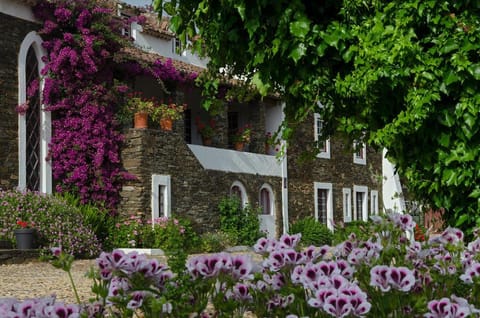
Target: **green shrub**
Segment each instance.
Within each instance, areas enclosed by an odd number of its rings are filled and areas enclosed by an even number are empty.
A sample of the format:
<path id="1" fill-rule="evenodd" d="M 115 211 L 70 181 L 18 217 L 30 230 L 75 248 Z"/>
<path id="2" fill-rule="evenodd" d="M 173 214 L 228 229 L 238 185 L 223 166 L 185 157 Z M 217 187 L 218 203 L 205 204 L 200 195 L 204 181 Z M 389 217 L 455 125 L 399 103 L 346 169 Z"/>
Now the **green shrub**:
<path id="1" fill-rule="evenodd" d="M 173 218 L 161 217 L 154 220 L 153 228 L 151 227 L 146 232 L 147 237 L 144 242 L 150 246 L 148 247 L 156 248 L 160 248 L 165 251 L 182 249 L 189 252 L 197 248 L 198 242 L 197 234 L 195 233 L 187 220 L 179 218 Z"/>
<path id="2" fill-rule="evenodd" d="M 109 233 L 110 233 L 114 224 L 114 219 L 107 210 L 99 208 L 91 204 L 85 203 L 81 203 L 79 198 L 72 194 L 68 193 L 64 193 L 60 196 L 65 199 L 67 203 L 71 205 L 76 207 L 82 215 L 84 220 L 91 227 L 95 234 L 102 244 L 104 248 L 106 248 L 105 244 Z"/>
<path id="3" fill-rule="evenodd" d="M 198 249 L 199 242 L 198 237 L 187 220 L 181 219 L 163 217 L 155 219 L 153 225 L 149 219 L 148 221 L 143 213 L 139 213 L 126 217 L 119 217 L 115 219 L 115 223 L 110 232 L 107 241 L 108 245 L 112 248 L 158 248 L 163 250 L 168 258 L 168 264 L 173 271 L 178 272 L 184 269 L 186 260 L 189 253 Z"/>
<path id="4" fill-rule="evenodd" d="M 302 233 L 301 243 L 306 246 L 311 245 L 319 246 L 326 245 L 331 245 L 333 239 L 333 235 L 332 231 L 327 228 L 327 226 L 317 221 L 312 217 L 305 217 L 307 218 L 300 219 L 290 225 L 290 234 Z"/>
<path id="5" fill-rule="evenodd" d="M 224 232 L 235 240 L 235 245 L 246 245 L 250 246 L 255 244 L 258 239 L 263 236 L 260 230 L 260 222 L 258 218 L 259 210 L 255 209 L 248 205 L 244 208 L 241 207 L 241 203 L 239 199 L 234 197 L 223 198 L 218 207 L 220 212 L 220 230 Z"/>
<path id="6" fill-rule="evenodd" d="M 95 257 L 101 252 L 101 245 L 92 229 L 84 219 L 82 214 L 78 208 L 69 204 L 63 199 L 57 196 L 41 194 L 33 192 L 5 191 L 0 191 L 0 232 L 4 233 L 4 237 L 14 242 L 14 238 L 13 231 L 18 220 L 33 223 L 38 235 L 38 244 L 40 248 L 47 249 L 54 247 L 60 247 L 67 253 L 72 254 L 78 257 Z"/>
<path id="7" fill-rule="evenodd" d="M 349 236 L 353 233 L 359 240 L 366 241 L 371 237 L 373 233 L 371 229 L 371 224 L 367 222 L 363 221 L 352 221 L 350 222 L 341 224 L 336 226 L 334 233 L 333 244 L 338 244 L 348 239 Z"/>
<path id="8" fill-rule="evenodd" d="M 202 252 L 210 253 L 214 253 L 224 251 L 226 248 L 234 246 L 236 239 L 231 237 L 232 236 L 222 231 L 214 231 L 212 232 L 208 232 L 204 233 L 200 236 L 200 240 L 201 244 L 200 248 Z"/>
<path id="9" fill-rule="evenodd" d="M 106 246 L 109 250 L 115 248 L 138 248 L 149 247 L 149 234 L 151 227 L 151 223 L 147 222 L 143 213 L 137 213 L 128 217 L 122 216 L 118 216 L 112 220 L 113 225 L 110 229 L 106 241 Z"/>
<path id="10" fill-rule="evenodd" d="M 196 234 L 192 229 L 189 222 L 183 219 L 161 217 L 154 220 L 153 227 L 149 227 L 150 230 L 146 232 L 148 237 L 149 238 L 144 241 L 154 248 L 161 248 L 167 257 L 169 268 L 176 273 L 180 273 L 184 271 L 188 253 L 196 249 L 198 242 L 198 238 Z"/>

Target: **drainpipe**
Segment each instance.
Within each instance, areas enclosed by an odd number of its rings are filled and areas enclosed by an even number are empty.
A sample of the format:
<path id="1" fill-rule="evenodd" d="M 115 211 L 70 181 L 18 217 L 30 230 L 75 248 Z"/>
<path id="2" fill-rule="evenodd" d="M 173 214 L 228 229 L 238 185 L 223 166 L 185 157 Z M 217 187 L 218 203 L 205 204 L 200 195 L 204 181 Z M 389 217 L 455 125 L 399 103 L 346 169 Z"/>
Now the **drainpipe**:
<path id="1" fill-rule="evenodd" d="M 288 180 L 287 175 L 288 177 L 287 164 L 287 149 L 286 142 L 282 140 L 282 146 L 285 152 L 284 153 L 281 160 L 282 183 L 282 212 L 283 228 L 283 232 L 284 234 L 288 233 L 289 229 L 288 212 Z"/>
<path id="2" fill-rule="evenodd" d="M 281 160 L 282 190 L 282 209 L 283 231 L 284 234 L 288 233 L 289 229 L 289 225 L 288 202 L 288 179 L 287 156 L 287 142 L 284 140 L 282 140 L 282 149 L 285 150 Z M 285 110 L 286 105 L 283 101 L 282 106 L 282 123 L 285 119 Z"/>

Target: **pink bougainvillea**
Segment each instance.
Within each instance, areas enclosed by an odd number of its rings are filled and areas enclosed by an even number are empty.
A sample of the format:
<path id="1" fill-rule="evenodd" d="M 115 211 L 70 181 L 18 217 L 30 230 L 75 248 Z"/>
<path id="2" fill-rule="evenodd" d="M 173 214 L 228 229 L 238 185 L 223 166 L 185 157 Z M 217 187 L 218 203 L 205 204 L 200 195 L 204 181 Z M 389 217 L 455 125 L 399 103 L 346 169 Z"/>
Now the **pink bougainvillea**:
<path id="1" fill-rule="evenodd" d="M 53 176 L 56 181 L 56 190 L 60 192 L 72 192 L 78 194 L 84 202 L 94 202 L 114 210 L 119 200 L 119 193 L 122 183 L 129 176 L 122 169 L 120 158 L 120 146 L 123 139 L 115 120 L 115 110 L 119 101 L 118 91 L 114 89 L 114 66 L 111 57 L 121 48 L 123 39 L 118 34 L 119 23 L 108 9 L 99 7 L 94 1 L 87 0 L 73 1 L 66 0 L 53 2 L 41 1 L 34 9 L 36 16 L 44 23 L 40 33 L 44 41 L 43 45 L 49 54 L 43 58 L 46 65 L 41 74 L 46 76 L 43 94 L 43 100 L 48 110 L 53 112 L 52 121 L 53 134 L 48 155 L 52 162 Z"/>
<path id="2" fill-rule="evenodd" d="M 128 59 L 117 59 L 119 50 L 130 43 L 131 39 L 121 36 L 120 30 L 133 21 L 144 23 L 142 17 L 133 17 L 125 21 L 117 18 L 111 10 L 92 0 L 63 0 L 53 1 L 41 0 L 34 8 L 35 16 L 44 23 L 39 32 L 44 40 L 43 45 L 48 53 L 43 59 L 46 65 L 41 73 L 45 77 L 43 95 L 43 102 L 46 106 L 46 110 L 53 112 L 52 121 L 53 132 L 49 152 L 57 192 L 71 192 L 79 195 L 83 202 L 92 202 L 114 211 L 120 199 L 119 193 L 124 181 L 134 177 L 122 170 L 120 158 L 120 147 L 123 140 L 115 115 L 127 90 L 127 86 L 114 80 L 117 74 L 130 78 L 139 75 L 150 75 L 160 82 L 167 81 L 181 85 L 192 82 L 196 77 L 196 73 L 186 74 L 178 71 L 170 59 L 163 62 L 159 59 L 151 64 L 140 63 Z M 19 106 L 18 111 L 24 110 Z"/>

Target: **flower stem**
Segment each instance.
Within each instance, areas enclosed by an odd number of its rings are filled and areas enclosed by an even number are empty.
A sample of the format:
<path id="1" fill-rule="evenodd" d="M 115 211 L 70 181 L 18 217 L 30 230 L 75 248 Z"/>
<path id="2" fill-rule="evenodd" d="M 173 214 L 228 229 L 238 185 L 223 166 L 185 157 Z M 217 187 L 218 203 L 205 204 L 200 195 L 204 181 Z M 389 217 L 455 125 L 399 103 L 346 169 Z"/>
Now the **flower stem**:
<path id="1" fill-rule="evenodd" d="M 70 270 L 67 271 L 72 287 L 73 291 L 74 291 L 75 297 L 77 301 L 77 302 L 80 306 L 81 303 L 76 287 Z"/>

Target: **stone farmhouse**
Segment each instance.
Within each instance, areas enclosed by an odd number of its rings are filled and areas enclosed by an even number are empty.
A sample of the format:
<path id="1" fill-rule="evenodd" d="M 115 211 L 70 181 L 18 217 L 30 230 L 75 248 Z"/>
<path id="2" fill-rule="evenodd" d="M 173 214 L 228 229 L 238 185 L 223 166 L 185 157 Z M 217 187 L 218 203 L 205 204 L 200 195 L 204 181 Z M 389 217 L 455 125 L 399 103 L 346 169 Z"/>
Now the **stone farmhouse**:
<path id="1" fill-rule="evenodd" d="M 338 136 L 331 136 L 327 141 L 319 141 L 322 151 L 312 160 L 300 161 L 302 153 L 318 140 L 322 127 L 322 118 L 316 113 L 298 127 L 294 141 L 287 146 L 285 156 L 278 159 L 276 145 L 266 146 L 267 135 L 276 131 L 283 119 L 282 100 L 275 97 L 244 103 L 227 102 L 219 113 L 215 114 L 216 132 L 211 145 L 204 145 L 197 128 L 197 117 L 207 122 L 211 117 L 201 106 L 201 97 L 199 89 L 183 89 L 179 86 L 170 88 L 176 101 L 189 105 L 182 120 L 176 121 L 172 131 L 161 131 L 154 122 L 146 129 L 124 128 L 125 141 L 122 153 L 122 162 L 125 169 L 136 176 L 137 180 L 126 183 L 121 193 L 122 199 L 119 209 L 124 214 L 141 211 L 153 217 L 176 215 L 189 218 L 202 231 L 214 229 L 219 223 L 217 206 L 221 199 L 230 195 L 238 195 L 244 203 L 261 207 L 261 227 L 271 236 L 277 236 L 288 230 L 289 223 L 306 216 L 312 216 L 332 229 L 337 221 L 368 220 L 369 216 L 385 209 L 402 209 L 401 192 L 399 180 L 381 153 L 363 145 L 355 150 Z M 41 24 L 33 16 L 31 9 L 34 0 L 0 0 L 0 119 L 0 187 L 27 189 L 48 193 L 52 192 L 52 170 L 47 157 L 50 137 L 56 132 L 51 129 L 51 114 L 40 107 L 23 115 L 15 111 L 16 106 L 26 101 L 26 86 L 32 76 L 38 77 L 43 65 L 41 57 L 45 54 L 41 37 L 37 32 Z M 179 48 L 179 42 L 168 28 L 168 21 L 149 17 L 144 25 L 133 23 L 123 32 L 133 38 L 135 46 L 122 51 L 130 58 L 151 64 L 158 59 L 165 61 L 169 59 L 175 67 L 185 73 L 202 72 L 205 68 L 205 61 Z M 163 97 L 162 90 L 154 79 L 147 76 L 137 76 L 130 79 L 129 86 L 147 96 Z M 251 126 L 251 142 L 240 150 L 234 150 L 231 135 L 246 124 Z M 117 4 L 117 15 L 127 17 L 133 9 L 125 4 Z"/>

